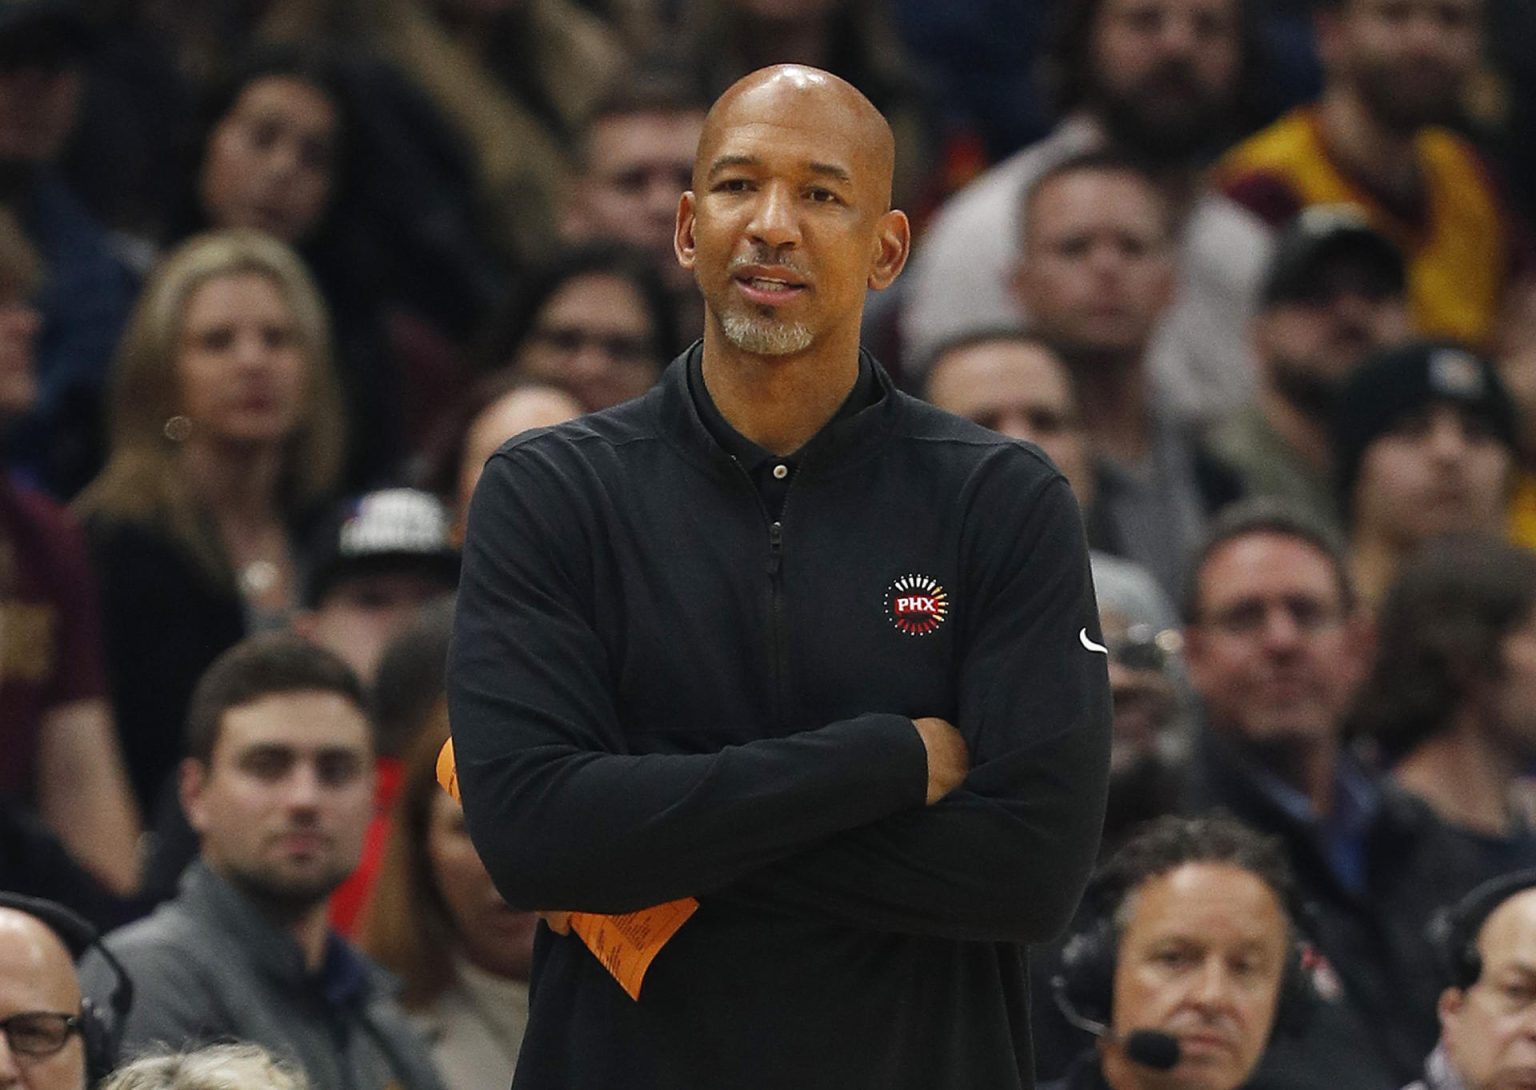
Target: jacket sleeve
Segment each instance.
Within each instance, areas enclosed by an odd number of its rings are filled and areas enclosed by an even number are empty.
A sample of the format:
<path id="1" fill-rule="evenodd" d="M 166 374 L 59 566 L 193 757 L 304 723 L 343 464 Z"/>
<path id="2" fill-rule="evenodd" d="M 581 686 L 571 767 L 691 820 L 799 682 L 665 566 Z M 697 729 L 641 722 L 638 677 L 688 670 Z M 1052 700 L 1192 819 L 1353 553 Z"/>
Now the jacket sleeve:
<path id="1" fill-rule="evenodd" d="M 1065 481 L 1055 478 L 1030 499 L 1011 472 L 985 472 L 969 499 L 965 540 L 969 615 L 959 672 L 957 724 L 972 750 L 972 770 L 963 787 L 930 808 L 906 811 L 832 837 L 719 893 L 892 932 L 977 940 L 1037 942 L 1051 939 L 1069 923 L 1095 858 L 1104 813 L 1110 728 L 1107 656 L 1086 646 L 1102 643 L 1080 517 Z"/>
<path id="2" fill-rule="evenodd" d="M 499 890 L 512 906 L 623 913 L 725 885 L 821 839 L 923 804 L 927 781 L 925 749 L 910 720 L 900 715 L 867 714 L 788 737 L 765 739 L 701 755 L 630 754 L 621 729 L 610 662 L 591 618 L 590 521 L 582 517 L 588 482 L 573 485 L 561 460 L 520 445 L 491 458 L 472 502 L 448 676 L 452 731 L 468 829 Z"/>

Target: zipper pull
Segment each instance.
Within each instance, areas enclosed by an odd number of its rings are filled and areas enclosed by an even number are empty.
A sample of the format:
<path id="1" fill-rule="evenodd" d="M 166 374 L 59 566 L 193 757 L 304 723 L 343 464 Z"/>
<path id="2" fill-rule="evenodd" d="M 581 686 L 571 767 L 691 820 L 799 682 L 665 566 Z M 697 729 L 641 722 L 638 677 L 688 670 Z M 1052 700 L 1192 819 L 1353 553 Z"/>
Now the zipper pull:
<path id="1" fill-rule="evenodd" d="M 776 575 L 779 569 L 782 549 L 782 526 L 780 521 L 772 521 L 769 526 L 770 554 L 768 565 L 768 571 L 770 575 Z"/>

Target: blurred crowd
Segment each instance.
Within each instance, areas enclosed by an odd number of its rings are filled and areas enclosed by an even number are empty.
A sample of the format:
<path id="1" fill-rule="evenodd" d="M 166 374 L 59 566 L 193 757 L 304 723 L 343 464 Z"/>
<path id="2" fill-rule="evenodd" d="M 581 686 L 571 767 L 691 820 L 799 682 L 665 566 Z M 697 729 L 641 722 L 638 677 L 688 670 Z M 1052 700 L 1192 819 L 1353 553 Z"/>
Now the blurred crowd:
<path id="1" fill-rule="evenodd" d="M 505 1086 L 525 1016 L 534 917 L 500 902 L 432 770 L 447 729 L 442 677 L 464 516 L 482 463 L 506 438 L 641 395 L 702 332 L 703 303 L 673 254 L 673 226 L 709 101 L 745 72 L 776 61 L 808 62 L 847 77 L 885 113 L 897 135 L 895 198 L 918 231 L 906 273 L 865 308 L 865 344 L 909 393 L 1042 448 L 1072 484 L 1087 525 L 1116 706 L 1107 853 L 1158 815 L 1224 810 L 1283 845 L 1324 1003 L 1304 1032 L 1273 1041 L 1251 1085 L 1391 1090 L 1420 1076 L 1439 1034 L 1430 917 L 1485 881 L 1536 864 L 1536 213 L 1536 5 L 1508 0 L 0 0 L 0 888 L 61 902 L 101 929 L 135 981 L 134 1012 L 116 1020 L 129 1045 L 239 1035 L 274 1048 L 318 1086 L 469 1090 Z M 1084 1043 L 1049 995 L 1054 949 L 1035 951 L 1037 1069 L 1055 1078 Z M 267 972 L 260 1027 L 210 1016 L 239 991 L 241 958 Z M 113 974 L 96 954 L 87 991 L 114 997 Z M 270 863 L 273 836 L 305 864 L 302 876 Z M 404 983 L 386 1011 L 380 965 Z"/>

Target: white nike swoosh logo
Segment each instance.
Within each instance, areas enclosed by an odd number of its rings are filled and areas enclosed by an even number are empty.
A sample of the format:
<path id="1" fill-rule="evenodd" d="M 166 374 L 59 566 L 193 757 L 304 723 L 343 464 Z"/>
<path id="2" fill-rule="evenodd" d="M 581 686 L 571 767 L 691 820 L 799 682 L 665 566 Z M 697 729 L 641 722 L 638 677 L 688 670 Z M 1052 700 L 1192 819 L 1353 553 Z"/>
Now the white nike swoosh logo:
<path id="1" fill-rule="evenodd" d="M 1107 656 L 1108 652 L 1107 647 L 1093 642 L 1088 636 L 1085 628 L 1080 630 L 1080 641 L 1083 647 L 1089 651 L 1101 653 Z"/>

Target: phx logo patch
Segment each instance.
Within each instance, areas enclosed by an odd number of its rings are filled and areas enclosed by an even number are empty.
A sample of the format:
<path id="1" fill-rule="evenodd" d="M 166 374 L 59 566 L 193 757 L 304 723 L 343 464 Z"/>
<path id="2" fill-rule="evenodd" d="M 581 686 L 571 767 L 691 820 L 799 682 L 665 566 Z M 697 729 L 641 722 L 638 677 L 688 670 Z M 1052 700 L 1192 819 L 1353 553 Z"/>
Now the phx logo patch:
<path id="1" fill-rule="evenodd" d="M 947 616 L 949 606 L 947 594 L 937 581 L 928 576 L 909 574 L 896 579 L 886 592 L 885 605 L 888 618 L 899 631 L 910 636 L 926 636 L 938 629 Z"/>

